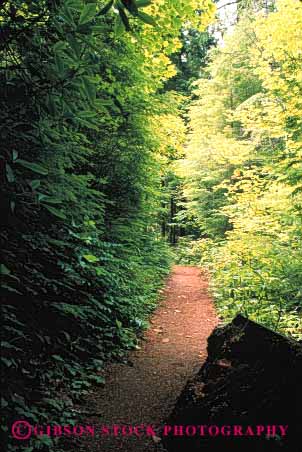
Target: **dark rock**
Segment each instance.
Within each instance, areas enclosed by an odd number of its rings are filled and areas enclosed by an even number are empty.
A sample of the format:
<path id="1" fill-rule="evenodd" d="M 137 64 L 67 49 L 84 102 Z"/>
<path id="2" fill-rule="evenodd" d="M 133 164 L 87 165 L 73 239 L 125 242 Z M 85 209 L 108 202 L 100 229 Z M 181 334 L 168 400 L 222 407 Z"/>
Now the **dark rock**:
<path id="1" fill-rule="evenodd" d="M 207 360 L 196 376 L 188 382 L 166 424 L 172 427 L 168 434 L 168 427 L 162 431 L 163 442 L 169 452 L 219 451 L 270 452 L 277 451 L 302 452 L 302 444 L 300 438 L 302 430 L 301 408 L 302 404 L 302 347 L 300 343 L 276 333 L 242 316 L 238 315 L 231 323 L 223 327 L 216 328 L 208 340 L 208 356 Z M 206 428 L 206 434 L 200 435 L 200 425 L 219 427 L 219 435 L 211 436 Z M 222 436 L 222 427 L 226 426 L 223 431 L 235 433 L 234 425 L 241 426 L 244 436 Z M 184 436 L 174 435 L 181 432 L 173 426 L 198 426 L 196 435 L 193 427 L 183 428 Z M 269 431 L 267 426 L 276 426 L 276 432 L 273 430 Z M 287 429 L 285 436 L 280 426 Z M 216 433 L 217 429 L 212 427 L 211 433 Z M 261 427 L 256 426 L 264 426 L 264 431 L 260 433 Z M 259 436 L 256 435 L 259 427 Z"/>

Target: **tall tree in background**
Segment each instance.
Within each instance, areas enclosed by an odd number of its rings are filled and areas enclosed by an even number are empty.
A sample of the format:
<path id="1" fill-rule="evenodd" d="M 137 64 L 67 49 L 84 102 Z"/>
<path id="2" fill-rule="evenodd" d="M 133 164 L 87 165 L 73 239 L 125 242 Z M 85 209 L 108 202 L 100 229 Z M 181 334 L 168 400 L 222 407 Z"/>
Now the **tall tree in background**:
<path id="1" fill-rule="evenodd" d="M 175 53 L 171 57 L 176 69 L 176 74 L 165 83 L 165 90 L 178 92 L 183 95 L 180 101 L 178 111 L 176 115 L 182 118 L 184 128 L 187 122 L 187 107 L 190 103 L 194 82 L 201 77 L 206 75 L 205 68 L 208 61 L 208 53 L 211 47 L 215 46 L 216 40 L 209 30 L 201 31 L 195 28 L 181 29 L 180 40 L 183 46 Z M 179 206 L 183 201 L 180 186 L 180 180 L 175 171 L 174 167 L 175 161 L 183 156 L 183 149 L 185 142 L 185 138 L 183 134 L 179 142 L 180 148 L 173 156 L 165 167 L 165 172 L 163 176 L 162 183 L 164 190 L 166 194 L 163 200 L 162 227 L 162 233 L 168 240 L 171 244 L 176 244 L 179 236 L 188 233 L 188 225 L 185 231 L 179 220 Z"/>

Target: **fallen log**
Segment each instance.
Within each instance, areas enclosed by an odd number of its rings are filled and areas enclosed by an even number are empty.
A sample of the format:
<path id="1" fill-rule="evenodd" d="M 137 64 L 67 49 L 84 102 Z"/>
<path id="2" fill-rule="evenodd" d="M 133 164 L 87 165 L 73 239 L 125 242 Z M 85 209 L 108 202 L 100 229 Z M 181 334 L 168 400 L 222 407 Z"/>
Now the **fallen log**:
<path id="1" fill-rule="evenodd" d="M 265 452 L 281 451 L 296 452 L 302 451 L 300 437 L 302 430 L 301 408 L 302 404 L 302 344 L 274 332 L 242 316 L 238 315 L 229 325 L 216 328 L 208 340 L 208 358 L 196 376 L 187 383 L 162 431 L 162 437 L 165 448 L 170 452 L 238 451 Z"/>

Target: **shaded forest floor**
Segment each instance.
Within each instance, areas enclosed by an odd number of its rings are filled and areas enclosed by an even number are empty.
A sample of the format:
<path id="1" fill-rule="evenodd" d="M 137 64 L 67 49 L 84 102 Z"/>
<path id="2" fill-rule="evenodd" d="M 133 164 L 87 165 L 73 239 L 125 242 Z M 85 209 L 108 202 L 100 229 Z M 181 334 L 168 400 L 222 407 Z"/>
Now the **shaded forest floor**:
<path id="1" fill-rule="evenodd" d="M 88 411 L 97 414 L 85 419 L 85 424 L 104 425 L 153 425 L 158 428 L 163 424 L 173 408 L 178 397 L 190 376 L 198 371 L 206 358 L 207 339 L 218 321 L 212 301 L 207 292 L 208 283 L 206 278 L 196 267 L 175 266 L 163 291 L 162 301 L 151 319 L 151 324 L 141 341 L 139 349 L 129 353 L 129 365 L 117 363 L 109 365 L 106 371 L 106 387 L 94 391 L 87 402 Z M 77 447 L 78 451 L 87 450 L 97 452 L 115 452 L 119 450 L 126 452 L 151 452 L 157 450 L 156 438 L 143 435 L 140 439 L 136 436 L 97 436 L 83 440 Z"/>

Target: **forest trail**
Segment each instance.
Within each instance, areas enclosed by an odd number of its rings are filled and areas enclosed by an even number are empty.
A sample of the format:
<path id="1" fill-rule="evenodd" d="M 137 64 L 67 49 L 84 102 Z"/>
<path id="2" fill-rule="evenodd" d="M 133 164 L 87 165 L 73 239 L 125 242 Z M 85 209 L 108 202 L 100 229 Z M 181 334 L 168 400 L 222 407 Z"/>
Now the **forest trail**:
<path id="1" fill-rule="evenodd" d="M 173 407 L 188 378 L 199 369 L 206 358 L 207 339 L 211 332 L 218 322 L 212 301 L 207 292 L 208 285 L 207 280 L 196 267 L 174 266 L 163 293 L 162 301 L 152 317 L 150 326 L 140 344 L 141 349 L 133 351 L 129 355 L 130 366 L 123 364 L 112 364 L 107 368 L 105 388 L 94 392 L 88 401 L 89 411 L 99 415 L 84 420 L 85 424 L 104 425 L 111 426 L 115 424 L 139 425 L 139 424 L 160 426 L 166 419 Z M 82 441 L 79 450 L 87 450 L 95 452 L 116 452 L 120 450 L 124 452 L 151 452 L 156 450 L 156 444 L 152 438 L 145 435 L 140 438 L 133 436 L 123 437 L 103 436 Z"/>

